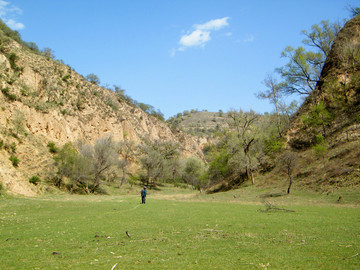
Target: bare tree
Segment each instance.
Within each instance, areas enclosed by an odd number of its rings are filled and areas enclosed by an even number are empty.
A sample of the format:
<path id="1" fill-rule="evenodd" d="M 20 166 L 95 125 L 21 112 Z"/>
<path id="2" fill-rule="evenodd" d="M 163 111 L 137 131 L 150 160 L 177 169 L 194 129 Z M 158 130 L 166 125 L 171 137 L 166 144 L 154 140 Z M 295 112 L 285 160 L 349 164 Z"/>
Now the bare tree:
<path id="1" fill-rule="evenodd" d="M 267 88 L 267 90 L 257 93 L 257 97 L 261 99 L 267 99 L 275 106 L 276 118 L 276 123 L 279 136 L 282 137 L 281 130 L 282 130 L 281 125 L 280 112 L 280 108 L 281 90 L 281 86 L 274 77 L 273 75 L 268 75 L 264 80 L 264 84 Z"/>
<path id="2" fill-rule="evenodd" d="M 94 192 L 96 188 L 100 185 L 100 181 L 105 178 L 104 177 L 105 172 L 109 170 L 111 167 L 116 165 L 118 160 L 114 142 L 113 142 L 111 136 L 106 138 L 97 140 L 95 143 L 93 155 L 94 167 L 93 166 L 94 172 L 94 181 L 92 191 L 90 192 Z"/>
<path id="3" fill-rule="evenodd" d="M 281 167 L 280 169 L 286 173 L 288 178 L 288 183 L 287 194 L 290 194 L 290 190 L 293 183 L 293 174 L 297 166 L 297 154 L 293 152 L 288 151 L 284 153 L 279 157 L 279 164 Z"/>

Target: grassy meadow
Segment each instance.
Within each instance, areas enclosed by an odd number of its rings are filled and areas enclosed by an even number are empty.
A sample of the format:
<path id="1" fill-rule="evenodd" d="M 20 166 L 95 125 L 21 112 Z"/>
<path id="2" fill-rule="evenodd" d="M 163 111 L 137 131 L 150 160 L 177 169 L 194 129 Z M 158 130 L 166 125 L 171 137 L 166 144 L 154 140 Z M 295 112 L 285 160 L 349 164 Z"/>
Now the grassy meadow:
<path id="1" fill-rule="evenodd" d="M 360 222 L 360 193 L 348 191 L 341 203 L 336 203 L 337 194 L 330 195 L 312 194 L 299 192 L 292 195 L 265 199 L 275 207 L 295 211 L 291 212 L 273 209 L 267 212 L 263 202 L 258 195 L 266 191 L 250 187 L 244 189 L 210 195 L 198 194 L 190 190 L 181 189 L 150 192 L 146 205 L 140 205 L 140 198 L 135 193 L 106 196 L 50 195 L 31 198 L 0 196 L 0 269 L 183 269 L 360 269 Z M 128 230 L 130 237 L 125 234 Z"/>

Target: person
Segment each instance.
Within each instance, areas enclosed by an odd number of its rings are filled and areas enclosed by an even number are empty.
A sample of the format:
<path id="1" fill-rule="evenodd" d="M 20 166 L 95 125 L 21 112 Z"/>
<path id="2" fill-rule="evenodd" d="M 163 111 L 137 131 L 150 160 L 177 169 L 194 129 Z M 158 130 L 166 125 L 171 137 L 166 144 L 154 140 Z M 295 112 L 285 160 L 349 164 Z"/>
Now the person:
<path id="1" fill-rule="evenodd" d="M 145 185 L 144 187 L 141 191 L 141 201 L 142 199 L 141 203 L 144 204 L 145 204 L 147 192 Z"/>

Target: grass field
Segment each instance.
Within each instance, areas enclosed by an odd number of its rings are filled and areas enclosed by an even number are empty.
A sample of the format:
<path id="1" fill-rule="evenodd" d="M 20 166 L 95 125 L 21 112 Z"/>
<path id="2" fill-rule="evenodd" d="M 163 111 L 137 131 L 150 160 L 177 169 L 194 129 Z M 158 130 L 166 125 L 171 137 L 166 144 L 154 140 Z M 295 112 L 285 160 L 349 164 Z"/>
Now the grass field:
<path id="1" fill-rule="evenodd" d="M 188 190 L 155 192 L 150 192 L 146 206 L 139 204 L 139 197 L 134 195 L 100 196 L 81 196 L 59 195 L 31 198 L 0 197 L 0 269 L 111 269 L 116 265 L 115 269 L 360 269 L 360 231 L 360 194 L 348 192 L 341 204 L 335 204 L 336 195 L 298 194 L 271 199 L 271 203 L 277 207 L 296 211 L 291 213 L 280 210 L 264 212 L 264 206 L 254 189 L 247 189 L 211 195 L 198 195 Z M 131 236 L 127 237 L 126 230 Z"/>

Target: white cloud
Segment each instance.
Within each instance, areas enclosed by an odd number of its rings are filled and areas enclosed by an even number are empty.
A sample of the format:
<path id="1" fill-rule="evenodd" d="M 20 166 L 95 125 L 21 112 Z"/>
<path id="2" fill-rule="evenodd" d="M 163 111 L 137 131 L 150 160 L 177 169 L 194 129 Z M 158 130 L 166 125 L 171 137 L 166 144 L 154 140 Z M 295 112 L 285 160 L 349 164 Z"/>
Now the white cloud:
<path id="1" fill-rule="evenodd" d="M 199 30 L 218 30 L 224 27 L 229 25 L 227 21 L 229 18 L 230 17 L 226 17 L 219 19 L 211 20 L 203 24 L 198 25 L 194 25 L 195 28 Z"/>
<path id="2" fill-rule="evenodd" d="M 187 48 L 192 47 L 204 47 L 211 39 L 211 31 L 215 31 L 220 30 L 220 29 L 229 25 L 227 21 L 228 21 L 229 17 L 223 17 L 225 18 L 211 20 L 203 24 L 196 24 L 192 27 L 196 29 L 191 32 L 188 32 L 188 34 L 182 35 L 179 42 L 180 48 L 179 46 L 178 51 L 183 51 Z M 174 56 L 174 53 L 172 53 L 172 56 Z"/>
<path id="3" fill-rule="evenodd" d="M 178 43 L 184 47 L 200 46 L 204 46 L 210 39 L 211 41 L 210 32 L 208 31 L 198 30 L 194 30 L 193 32 L 188 35 L 183 35 Z"/>
<path id="4" fill-rule="evenodd" d="M 11 28 L 15 30 L 20 30 L 25 28 L 25 25 L 20 22 L 16 22 L 15 20 L 11 19 L 10 19 L 6 21 L 6 24 Z"/>
<path id="5" fill-rule="evenodd" d="M 22 23 L 17 21 L 15 17 L 22 14 L 22 10 L 19 8 L 13 5 L 9 2 L 8 1 L 0 0 L 0 18 L 11 28 L 15 30 L 20 30 L 25 28 L 25 25 Z"/>
<path id="6" fill-rule="evenodd" d="M 5 7 L 9 5 L 9 2 L 1 0 L 0 1 L 0 7 Z"/>
<path id="7" fill-rule="evenodd" d="M 255 40 L 255 36 L 251 34 L 247 34 L 244 39 L 237 40 L 236 42 L 239 43 L 250 43 L 254 41 Z"/>

